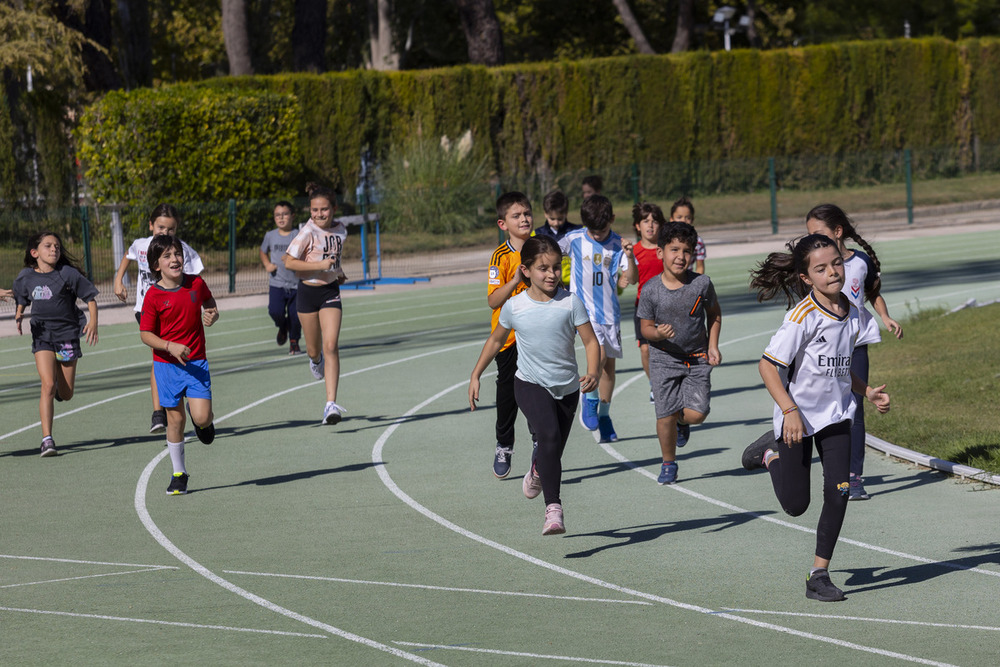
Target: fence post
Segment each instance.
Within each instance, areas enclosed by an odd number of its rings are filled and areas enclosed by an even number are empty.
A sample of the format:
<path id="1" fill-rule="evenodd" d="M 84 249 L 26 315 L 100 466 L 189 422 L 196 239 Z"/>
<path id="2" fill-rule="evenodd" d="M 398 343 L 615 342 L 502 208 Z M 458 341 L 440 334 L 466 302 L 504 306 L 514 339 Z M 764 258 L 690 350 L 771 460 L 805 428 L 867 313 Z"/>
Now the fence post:
<path id="1" fill-rule="evenodd" d="M 640 202 L 639 177 L 638 164 L 633 162 L 631 166 L 632 176 L 631 175 L 634 204 L 639 204 Z"/>
<path id="2" fill-rule="evenodd" d="M 776 180 L 775 159 L 772 157 L 768 157 L 770 200 L 771 224 L 772 234 L 777 235 L 778 231 L 777 196 L 776 191 Z"/>
<path id="3" fill-rule="evenodd" d="M 235 199 L 230 199 L 228 203 L 229 253 L 229 294 L 235 293 L 236 289 L 236 206 Z"/>
<path id="4" fill-rule="evenodd" d="M 92 262 L 91 237 L 90 233 L 88 209 L 85 205 L 79 207 L 84 249 L 84 261 L 86 274 L 89 280 L 94 281 Z"/>
<path id="5" fill-rule="evenodd" d="M 906 180 L 906 198 L 907 220 L 908 224 L 912 225 L 914 221 L 913 208 L 912 181 L 912 168 L 911 149 L 907 148 L 904 151 L 905 178 Z"/>
<path id="6" fill-rule="evenodd" d="M 362 218 L 361 231 L 361 257 L 363 273 L 363 280 L 368 281 L 370 273 L 369 270 L 369 263 L 367 234 L 368 220 L 366 202 L 366 195 L 365 188 L 362 186 L 359 196 L 359 201 Z"/>

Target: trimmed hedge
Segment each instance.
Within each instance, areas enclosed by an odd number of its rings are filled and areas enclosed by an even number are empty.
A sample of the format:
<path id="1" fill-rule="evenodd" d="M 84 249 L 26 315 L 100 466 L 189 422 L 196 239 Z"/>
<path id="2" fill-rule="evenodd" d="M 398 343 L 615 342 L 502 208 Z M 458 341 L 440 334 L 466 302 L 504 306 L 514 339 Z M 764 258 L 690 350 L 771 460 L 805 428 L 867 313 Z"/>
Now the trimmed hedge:
<path id="1" fill-rule="evenodd" d="M 95 147 L 87 152 L 90 186 L 102 199 L 135 198 L 138 187 L 148 187 L 127 164 L 100 162 L 102 151 L 130 157 L 149 174 L 176 172 L 169 191 L 187 199 L 270 196 L 313 177 L 351 191 L 358 179 L 361 151 L 369 147 L 381 158 L 411 137 L 457 137 L 470 128 L 478 145 L 486 145 L 490 163 L 504 185 L 596 169 L 609 173 L 629 164 L 696 163 L 713 172 L 675 176 L 719 188 L 742 163 L 757 178 L 761 168 L 753 158 L 823 155 L 831 168 L 847 173 L 841 156 L 927 147 L 958 148 L 960 162 L 973 160 L 978 143 L 1000 143 L 1000 41 L 929 39 L 845 43 L 771 51 L 698 52 L 679 55 L 639 56 L 486 68 L 475 66 L 389 73 L 369 71 L 226 78 L 150 91 L 111 95 L 84 115 L 79 134 Z M 254 162 L 262 167 L 252 186 L 242 181 L 249 169 L 211 181 L 220 184 L 208 192 L 194 174 L 219 175 L 229 161 L 216 158 L 210 141 L 235 144 L 229 124 L 221 124 L 210 138 L 181 122 L 187 117 L 171 105 L 172 97 L 223 114 L 226 107 L 240 108 L 244 96 L 261 100 L 267 93 L 294 100 L 299 116 L 297 163 L 291 165 L 289 154 L 256 153 Z M 205 169 L 183 155 L 166 159 L 153 142 L 136 140 L 140 128 L 188 146 L 208 143 L 211 166 Z M 285 161 L 270 165 L 268 154 Z M 266 134 L 265 124 L 249 134 Z M 105 135 L 104 144 L 88 138 Z"/>

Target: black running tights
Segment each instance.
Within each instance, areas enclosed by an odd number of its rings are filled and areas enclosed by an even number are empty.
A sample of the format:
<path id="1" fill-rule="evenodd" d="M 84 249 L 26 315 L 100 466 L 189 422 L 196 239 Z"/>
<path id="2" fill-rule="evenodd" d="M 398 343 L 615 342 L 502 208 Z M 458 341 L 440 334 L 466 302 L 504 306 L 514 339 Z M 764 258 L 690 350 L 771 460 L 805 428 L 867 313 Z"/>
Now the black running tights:
<path id="1" fill-rule="evenodd" d="M 515 378 L 514 389 L 518 405 L 525 417 L 537 444 L 535 463 L 537 473 L 541 479 L 542 488 L 545 504 L 560 503 L 561 468 L 561 457 L 571 429 L 579 399 L 579 390 L 561 399 L 555 399 L 544 387 Z"/>

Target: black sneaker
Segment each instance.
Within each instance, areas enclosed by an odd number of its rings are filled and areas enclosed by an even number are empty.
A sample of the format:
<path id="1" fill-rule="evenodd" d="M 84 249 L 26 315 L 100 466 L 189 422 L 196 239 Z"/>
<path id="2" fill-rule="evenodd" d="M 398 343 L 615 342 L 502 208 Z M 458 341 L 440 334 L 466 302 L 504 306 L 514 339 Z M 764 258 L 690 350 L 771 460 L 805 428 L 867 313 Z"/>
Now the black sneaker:
<path id="1" fill-rule="evenodd" d="M 215 430 L 214 423 L 210 423 L 208 426 L 200 427 L 195 423 L 193 417 L 191 417 L 191 422 L 194 428 L 196 435 L 200 442 L 206 445 L 210 445 L 214 441 L 215 435 Z M 188 415 L 190 416 L 190 408 L 188 405 Z"/>
<path id="2" fill-rule="evenodd" d="M 288 329 L 286 325 L 283 325 L 278 328 L 276 339 L 277 346 L 283 346 L 287 342 L 288 338 Z"/>
<path id="3" fill-rule="evenodd" d="M 493 474 L 499 479 L 504 479 L 510 474 L 511 468 L 511 461 L 513 452 L 511 447 L 507 447 L 497 444 L 495 452 L 495 456 L 493 466 Z"/>
<path id="4" fill-rule="evenodd" d="M 187 483 L 190 476 L 186 473 L 174 473 L 166 492 L 166 495 L 182 495 L 187 493 Z"/>
<path id="5" fill-rule="evenodd" d="M 64 400 L 61 396 L 59 392 L 58 387 L 56 387 L 54 397 L 55 401 L 59 402 L 63 402 Z"/>
<path id="6" fill-rule="evenodd" d="M 165 409 L 161 409 L 152 411 L 150 433 L 159 433 L 165 431 L 167 424 L 167 418 Z"/>
<path id="7" fill-rule="evenodd" d="M 57 456 L 58 454 L 54 441 L 51 437 L 44 437 L 40 446 L 40 457 L 46 457 Z"/>
<path id="8" fill-rule="evenodd" d="M 742 465 L 747 470 L 752 470 L 765 467 L 763 460 L 763 455 L 767 449 L 774 449 L 776 444 L 773 434 L 770 430 L 746 447 L 742 455 Z"/>
<path id="9" fill-rule="evenodd" d="M 806 592 L 806 598 L 821 601 L 841 601 L 845 599 L 843 591 L 833 585 L 827 570 L 821 568 L 812 573 L 807 579 Z"/>

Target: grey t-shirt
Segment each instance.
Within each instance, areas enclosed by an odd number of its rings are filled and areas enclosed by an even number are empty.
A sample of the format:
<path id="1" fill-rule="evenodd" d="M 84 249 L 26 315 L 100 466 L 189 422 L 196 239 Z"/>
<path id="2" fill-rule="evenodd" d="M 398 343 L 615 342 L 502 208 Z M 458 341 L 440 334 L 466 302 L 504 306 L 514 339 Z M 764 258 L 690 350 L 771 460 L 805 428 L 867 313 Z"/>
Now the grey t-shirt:
<path id="1" fill-rule="evenodd" d="M 13 291 L 17 304 L 31 308 L 30 330 L 34 339 L 50 343 L 67 342 L 79 338 L 87 317 L 76 304 L 78 298 L 86 303 L 95 299 L 99 292 L 93 284 L 75 268 L 65 265 L 56 270 L 46 273 L 37 272 L 33 268 L 25 267 L 14 280 Z"/>
<path id="2" fill-rule="evenodd" d="M 298 279 L 295 273 L 285 268 L 282 258 L 292 240 L 296 237 L 298 230 L 294 229 L 287 235 L 282 235 L 279 230 L 275 228 L 268 231 L 265 235 L 261 245 L 261 251 L 268 255 L 270 261 L 277 266 L 276 272 L 269 276 L 269 285 L 275 287 L 295 289 L 297 287 Z"/>
<path id="3" fill-rule="evenodd" d="M 708 340 L 706 324 L 706 309 L 714 306 L 717 302 L 716 292 L 709 277 L 687 270 L 686 281 L 680 288 L 672 290 L 665 287 L 659 275 L 646 282 L 643 286 L 636 314 L 641 319 L 651 320 L 656 324 L 670 324 L 676 333 L 673 338 L 650 343 L 651 353 L 665 353 L 675 357 L 686 357 L 707 352 Z"/>

